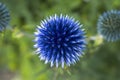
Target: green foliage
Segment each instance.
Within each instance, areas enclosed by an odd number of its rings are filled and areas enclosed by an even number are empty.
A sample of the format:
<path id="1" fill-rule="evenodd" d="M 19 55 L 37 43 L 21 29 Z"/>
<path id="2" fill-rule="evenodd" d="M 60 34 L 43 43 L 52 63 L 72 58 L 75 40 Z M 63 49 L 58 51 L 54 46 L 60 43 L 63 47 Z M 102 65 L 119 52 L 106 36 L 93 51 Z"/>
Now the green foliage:
<path id="1" fill-rule="evenodd" d="M 13 74 L 12 79 L 13 80 L 120 80 L 120 50 L 119 52 L 120 45 L 120 41 L 119 41 L 112 43 L 104 41 L 97 33 L 96 24 L 97 24 L 98 16 L 105 11 L 113 9 L 120 9 L 120 1 L 118 0 L 0 0 L 0 2 L 3 2 L 9 8 L 11 16 L 11 21 L 10 25 L 8 29 L 2 33 L 0 33 L 0 74 L 6 75 L 10 75 Z M 64 69 L 58 68 L 58 69 L 54 67 L 52 69 L 48 64 L 44 64 L 44 62 L 39 60 L 38 56 L 33 54 L 35 50 L 33 47 L 34 41 L 33 43 L 34 36 L 33 34 L 37 25 L 39 25 L 39 22 L 45 18 L 50 15 L 54 15 L 55 13 L 57 14 L 61 14 L 61 13 L 70 15 L 71 16 L 75 17 L 75 19 L 80 21 L 84 26 L 86 30 L 87 34 L 87 39 L 88 43 L 87 48 L 85 52 L 85 55 L 76 64 L 69 67 L 65 67 Z M 10 80 L 10 78 L 4 77 L 0 76 L 0 80 Z"/>

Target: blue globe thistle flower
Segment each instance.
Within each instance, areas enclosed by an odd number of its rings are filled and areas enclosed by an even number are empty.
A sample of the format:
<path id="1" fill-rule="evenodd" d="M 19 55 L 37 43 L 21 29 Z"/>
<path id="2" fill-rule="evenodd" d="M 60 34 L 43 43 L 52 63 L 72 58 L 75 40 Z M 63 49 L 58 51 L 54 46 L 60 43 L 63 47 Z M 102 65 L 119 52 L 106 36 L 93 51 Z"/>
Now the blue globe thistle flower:
<path id="1" fill-rule="evenodd" d="M 119 39 L 120 39 L 120 11 L 114 10 L 109 11 L 105 12 L 99 17 L 97 26 L 98 30 L 98 33 L 102 35 L 104 39 L 106 39 L 108 41 L 115 41 Z"/>
<path id="2" fill-rule="evenodd" d="M 83 29 L 82 30 L 82 25 L 77 21 L 76 21 L 72 18 L 71 18 L 66 15 L 67 16 L 63 16 L 62 14 L 59 16 L 55 15 L 48 18 L 42 21 L 40 25 L 37 27 L 37 31 L 35 33 L 35 43 L 34 47 L 37 48 L 36 53 L 38 53 L 39 56 L 41 60 L 45 60 L 45 64 L 46 63 L 50 62 L 51 64 L 51 68 L 55 63 L 57 68 L 61 63 L 62 69 L 64 66 L 65 63 L 68 66 L 70 66 L 70 64 L 74 64 L 75 63 L 79 60 L 79 55 L 80 57 L 83 53 L 83 51 L 85 48 L 86 41 L 85 40 L 85 33 Z"/>
<path id="3" fill-rule="evenodd" d="M 10 20 L 10 16 L 9 12 L 7 8 L 4 4 L 0 3 L 0 32 L 4 30 L 7 26 L 8 25 Z"/>

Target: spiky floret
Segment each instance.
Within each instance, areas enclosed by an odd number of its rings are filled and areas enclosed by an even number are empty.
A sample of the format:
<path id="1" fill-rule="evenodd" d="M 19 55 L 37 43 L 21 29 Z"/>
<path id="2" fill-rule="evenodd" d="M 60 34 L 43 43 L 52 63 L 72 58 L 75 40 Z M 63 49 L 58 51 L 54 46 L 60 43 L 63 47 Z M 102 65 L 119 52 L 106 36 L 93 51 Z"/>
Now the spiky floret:
<path id="1" fill-rule="evenodd" d="M 105 12 L 99 17 L 97 26 L 98 32 L 98 33 L 102 35 L 103 37 L 104 38 L 108 41 L 115 41 L 119 39 L 120 39 L 120 11 L 114 10 L 109 11 Z"/>
<path id="2" fill-rule="evenodd" d="M 0 3 L 0 32 L 4 30 L 8 25 L 10 20 L 10 16 L 9 12 L 7 8 L 4 4 Z"/>
<path id="3" fill-rule="evenodd" d="M 39 56 L 41 60 L 45 60 L 45 64 L 46 63 L 50 62 L 51 64 L 51 68 L 55 63 L 57 68 L 58 67 L 60 63 L 63 68 L 65 63 L 68 66 L 70 66 L 70 64 L 74 64 L 75 63 L 79 60 L 79 56 L 81 56 L 85 47 L 86 42 L 85 39 L 85 33 L 83 29 L 82 30 L 82 26 L 77 20 L 76 22 L 73 18 L 66 16 L 68 15 L 64 16 L 62 14 L 59 16 L 55 15 L 48 18 L 42 21 L 38 27 L 37 26 L 37 31 L 35 33 L 35 43 L 34 47 L 37 48 L 36 53 L 38 53 Z"/>

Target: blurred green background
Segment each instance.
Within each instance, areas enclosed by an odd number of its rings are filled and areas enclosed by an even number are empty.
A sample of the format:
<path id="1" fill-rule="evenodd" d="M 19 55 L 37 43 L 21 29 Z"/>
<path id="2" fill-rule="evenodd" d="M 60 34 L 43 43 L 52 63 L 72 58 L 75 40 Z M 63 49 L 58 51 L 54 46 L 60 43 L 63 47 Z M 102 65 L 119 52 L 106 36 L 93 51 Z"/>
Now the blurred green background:
<path id="1" fill-rule="evenodd" d="M 10 12 L 11 16 L 11 21 L 9 27 L 5 32 L 1 33 L 0 34 L 0 80 L 120 80 L 120 41 L 112 42 L 108 42 L 104 40 L 97 34 L 97 30 L 96 28 L 97 22 L 99 15 L 108 10 L 116 9 L 119 10 L 120 8 L 120 0 L 0 0 L 0 2 L 4 3 L 8 8 Z M 65 67 L 64 69 L 52 67 L 52 69 L 48 64 L 44 64 L 44 61 L 40 61 L 37 55 L 33 55 L 35 50 L 33 47 L 34 43 L 33 41 L 34 37 L 33 33 L 35 32 L 36 25 L 39 25 L 41 20 L 42 20 L 48 16 L 56 14 L 67 14 L 73 17 L 81 22 L 86 30 L 87 34 L 87 39 L 88 43 L 86 51 L 84 56 L 80 58 L 80 61 L 76 63 L 76 64 L 69 67 Z"/>

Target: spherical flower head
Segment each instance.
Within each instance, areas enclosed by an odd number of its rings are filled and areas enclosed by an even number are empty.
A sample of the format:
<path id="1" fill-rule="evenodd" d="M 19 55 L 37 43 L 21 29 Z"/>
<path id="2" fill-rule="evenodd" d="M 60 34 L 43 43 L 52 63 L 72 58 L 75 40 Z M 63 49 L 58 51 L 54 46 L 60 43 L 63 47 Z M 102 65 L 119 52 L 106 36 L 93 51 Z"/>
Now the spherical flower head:
<path id="1" fill-rule="evenodd" d="M 82 25 L 77 21 L 76 21 L 72 18 L 71 18 L 66 15 L 67 16 L 63 16 L 62 14 L 59 16 L 55 15 L 48 18 L 42 21 L 40 25 L 37 27 L 37 31 L 35 33 L 35 43 L 34 47 L 37 48 L 36 52 L 39 55 L 40 59 L 45 61 L 45 63 L 50 63 L 52 68 L 53 65 L 56 65 L 57 68 L 60 64 L 62 67 L 63 68 L 66 63 L 66 66 L 70 66 L 70 64 L 74 64 L 75 63 L 79 60 L 79 55 L 80 57 L 83 53 L 83 51 L 85 48 L 86 43 L 85 38 L 85 33 L 83 29 L 82 30 Z"/>
<path id="2" fill-rule="evenodd" d="M 7 8 L 4 4 L 0 3 L 0 32 L 4 30 L 8 25 L 10 20 L 10 16 L 9 12 Z"/>
<path id="3" fill-rule="evenodd" d="M 108 41 L 115 41 L 120 39 L 120 11 L 114 10 L 109 11 L 105 12 L 99 17 L 98 22 L 97 29 L 98 27 L 98 33 L 102 35 L 104 39 L 106 39 Z"/>

